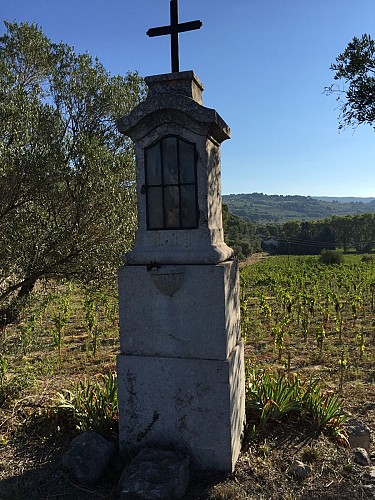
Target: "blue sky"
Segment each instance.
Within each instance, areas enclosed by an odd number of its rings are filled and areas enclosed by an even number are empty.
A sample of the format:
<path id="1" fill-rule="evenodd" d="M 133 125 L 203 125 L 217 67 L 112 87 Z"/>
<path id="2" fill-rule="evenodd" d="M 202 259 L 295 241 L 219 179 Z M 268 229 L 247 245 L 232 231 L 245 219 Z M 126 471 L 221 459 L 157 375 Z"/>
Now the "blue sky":
<path id="1" fill-rule="evenodd" d="M 288 194 L 342 196 L 375 196 L 375 132 L 369 125 L 338 132 L 338 113 L 335 98 L 324 96 L 323 88 L 333 82 L 333 74 L 328 68 L 353 37 L 366 32 L 375 37 L 375 1 L 368 0 L 179 0 L 180 22 L 200 19 L 203 23 L 201 30 L 180 34 L 180 70 L 194 70 L 205 86 L 204 104 L 217 110 L 231 128 L 233 139 L 222 144 L 222 189 L 224 194 L 259 192 L 270 194 Z M 128 70 L 137 70 L 141 76 L 170 72 L 170 37 L 149 38 L 145 34 L 148 28 L 169 24 L 169 0 L 0 0 L 2 19 L 37 22 L 52 41 L 62 41 L 74 46 L 77 52 L 88 52 L 99 59 L 111 74 L 123 74 Z"/>

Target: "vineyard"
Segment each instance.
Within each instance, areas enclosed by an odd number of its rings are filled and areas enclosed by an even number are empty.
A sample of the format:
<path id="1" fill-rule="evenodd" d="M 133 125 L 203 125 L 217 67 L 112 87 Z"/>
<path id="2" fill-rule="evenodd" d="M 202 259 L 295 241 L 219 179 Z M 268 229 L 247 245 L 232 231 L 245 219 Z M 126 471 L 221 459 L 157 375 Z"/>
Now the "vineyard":
<path id="1" fill-rule="evenodd" d="M 255 265 L 244 267 L 241 271 L 241 313 L 242 333 L 246 340 L 247 354 L 252 363 L 265 366 L 277 363 L 280 368 L 309 376 L 313 375 L 317 365 L 324 371 L 320 375 L 324 382 L 325 374 L 329 374 L 330 383 L 336 384 L 335 388 L 341 390 L 345 380 L 357 379 L 366 382 L 373 382 L 375 378 L 375 262 L 370 256 L 353 256 L 345 256 L 345 261 L 338 265 L 328 265 L 320 263 L 318 257 L 281 256 L 264 259 Z"/>

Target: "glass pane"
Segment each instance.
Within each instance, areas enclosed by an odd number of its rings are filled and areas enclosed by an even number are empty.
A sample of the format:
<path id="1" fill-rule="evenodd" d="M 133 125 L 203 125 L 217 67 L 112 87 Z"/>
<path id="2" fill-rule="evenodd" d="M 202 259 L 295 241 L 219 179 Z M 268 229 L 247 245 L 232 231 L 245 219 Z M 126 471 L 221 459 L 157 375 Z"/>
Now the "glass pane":
<path id="1" fill-rule="evenodd" d="M 164 190 L 165 215 L 165 228 L 176 228 L 180 227 L 180 222 L 179 199 L 179 191 L 178 187 L 165 187 Z"/>
<path id="2" fill-rule="evenodd" d="M 190 185 L 188 186 L 181 186 L 181 211 L 182 227 L 197 227 L 197 219 L 196 200 L 195 185 Z"/>
<path id="3" fill-rule="evenodd" d="M 146 179 L 146 184 L 149 185 L 162 184 L 161 171 L 161 160 L 160 147 L 160 143 L 159 143 L 150 148 L 146 149 L 146 170 L 147 174 Z"/>
<path id="4" fill-rule="evenodd" d="M 149 229 L 158 229 L 163 228 L 163 215 L 162 192 L 162 187 L 149 187 L 147 190 L 147 199 L 148 225 Z"/>
<path id="5" fill-rule="evenodd" d="M 193 144 L 189 144 L 181 140 L 179 142 L 180 176 L 180 183 L 195 183 L 195 164 L 194 151 L 195 149 Z"/>
<path id="6" fill-rule="evenodd" d="M 177 139 L 173 137 L 164 138 L 162 142 L 163 146 L 163 166 L 164 184 L 178 184 L 178 170 L 177 147 Z"/>

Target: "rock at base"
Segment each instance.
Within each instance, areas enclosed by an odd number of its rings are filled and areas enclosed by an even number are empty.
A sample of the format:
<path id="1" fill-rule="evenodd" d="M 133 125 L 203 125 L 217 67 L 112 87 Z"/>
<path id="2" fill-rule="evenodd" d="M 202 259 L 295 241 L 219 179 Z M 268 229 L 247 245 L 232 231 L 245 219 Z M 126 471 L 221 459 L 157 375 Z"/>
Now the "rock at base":
<path id="1" fill-rule="evenodd" d="M 189 482 L 190 475 L 189 466 L 189 459 L 174 452 L 170 451 L 152 448 L 144 448 L 138 454 L 125 469 L 119 482 L 120 494 L 120 500 L 130 499 L 134 500 L 139 499 L 176 499 L 180 498 L 184 495 Z"/>
<path id="2" fill-rule="evenodd" d="M 346 429 L 348 433 L 348 437 L 349 443 L 351 448 L 364 448 L 368 453 L 370 450 L 370 442 L 371 444 L 370 429 L 362 422 L 354 418 L 349 418 L 346 423 Z"/>
<path id="3" fill-rule="evenodd" d="M 94 432 L 85 432 L 72 440 L 70 447 L 63 457 L 63 467 L 79 482 L 85 484 L 92 484 L 99 480 L 105 471 L 109 463 L 115 452 L 115 445 L 98 434 Z"/>
<path id="4" fill-rule="evenodd" d="M 288 470 L 289 473 L 300 479 L 306 479 L 309 474 L 311 473 L 311 469 L 309 466 L 298 460 L 295 460 L 290 466 Z"/>
<path id="5" fill-rule="evenodd" d="M 353 459 L 355 463 L 363 466 L 367 466 L 370 465 L 370 458 L 365 448 L 353 448 Z"/>

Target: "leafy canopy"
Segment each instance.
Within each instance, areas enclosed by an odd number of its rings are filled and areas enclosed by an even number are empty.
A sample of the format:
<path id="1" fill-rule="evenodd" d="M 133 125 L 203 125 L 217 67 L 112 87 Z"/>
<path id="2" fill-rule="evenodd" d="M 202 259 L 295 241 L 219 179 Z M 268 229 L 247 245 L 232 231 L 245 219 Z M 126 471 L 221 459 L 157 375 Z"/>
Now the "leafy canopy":
<path id="1" fill-rule="evenodd" d="M 365 123 L 375 127 L 375 42 L 369 34 L 364 34 L 360 38 L 354 37 L 343 53 L 336 58 L 336 63 L 332 64 L 330 69 L 335 72 L 334 80 L 343 80 L 343 87 L 341 88 L 334 84 L 326 89 L 327 94 L 336 93 L 341 112 L 339 129 L 341 129 L 349 125 L 356 126 L 360 124 Z"/>
<path id="2" fill-rule="evenodd" d="M 131 246 L 136 225 L 134 156 L 131 144 L 116 129 L 115 120 L 128 112 L 144 98 L 145 88 L 142 79 L 135 73 L 127 73 L 125 77 L 110 75 L 99 62 L 88 54 L 76 54 L 73 48 L 63 43 L 52 43 L 36 24 L 5 22 L 7 31 L 0 41 L 0 324 L 11 320 L 22 298 L 27 295 L 40 278 L 61 277 L 83 281 L 104 280 L 114 274 L 124 252 Z"/>

